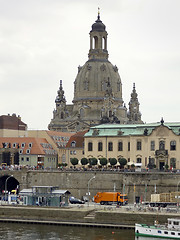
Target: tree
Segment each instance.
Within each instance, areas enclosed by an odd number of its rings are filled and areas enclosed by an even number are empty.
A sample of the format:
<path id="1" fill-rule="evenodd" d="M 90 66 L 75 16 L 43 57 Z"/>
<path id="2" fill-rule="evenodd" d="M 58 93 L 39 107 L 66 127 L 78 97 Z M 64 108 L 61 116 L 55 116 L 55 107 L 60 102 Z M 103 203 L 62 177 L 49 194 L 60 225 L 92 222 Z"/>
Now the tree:
<path id="1" fill-rule="evenodd" d="M 113 166 L 117 164 L 117 159 L 115 158 L 109 158 L 109 163 L 110 161 L 111 166 Z"/>
<path id="2" fill-rule="evenodd" d="M 124 167 L 127 163 L 127 160 L 124 158 L 119 158 L 118 160 L 120 164 L 120 165 L 123 169 Z"/>
<path id="3" fill-rule="evenodd" d="M 71 158 L 70 160 L 72 165 L 74 166 L 78 164 L 78 159 L 76 158 Z"/>
<path id="4" fill-rule="evenodd" d="M 84 165 L 84 166 L 88 164 L 88 159 L 86 158 L 82 158 L 81 160 L 81 164 Z"/>
<path id="5" fill-rule="evenodd" d="M 94 166 L 92 165 L 97 165 L 97 159 L 95 158 L 89 158 L 89 165 Z"/>
<path id="6" fill-rule="evenodd" d="M 107 159 L 105 158 L 100 158 L 100 164 L 103 166 L 107 165 Z"/>

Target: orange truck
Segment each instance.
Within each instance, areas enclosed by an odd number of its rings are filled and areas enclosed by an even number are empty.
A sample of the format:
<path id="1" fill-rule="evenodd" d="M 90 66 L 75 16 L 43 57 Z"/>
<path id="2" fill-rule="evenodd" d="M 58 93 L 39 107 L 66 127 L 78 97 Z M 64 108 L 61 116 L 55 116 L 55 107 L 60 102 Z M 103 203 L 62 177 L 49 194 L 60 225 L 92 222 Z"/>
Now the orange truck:
<path id="1" fill-rule="evenodd" d="M 128 199 L 127 194 L 122 194 L 119 192 L 98 192 L 94 197 L 94 202 L 99 203 L 102 205 L 109 205 L 115 203 L 117 203 L 117 205 L 124 205 L 128 203 Z"/>

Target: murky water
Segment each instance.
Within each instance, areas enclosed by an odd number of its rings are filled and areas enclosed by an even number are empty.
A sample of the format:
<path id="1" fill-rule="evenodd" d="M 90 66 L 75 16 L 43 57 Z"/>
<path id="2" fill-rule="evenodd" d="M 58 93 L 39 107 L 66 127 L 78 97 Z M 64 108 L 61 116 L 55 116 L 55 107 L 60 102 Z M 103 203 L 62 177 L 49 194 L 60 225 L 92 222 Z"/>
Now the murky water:
<path id="1" fill-rule="evenodd" d="M 65 240 L 130 240 L 134 240 L 135 239 L 133 230 L 123 230 L 107 228 L 92 228 L 80 227 L 60 226 L 38 225 L 27 224 L 7 223 L 0 223 L 0 239 L 3 240 L 21 239 L 22 240 L 58 240 L 56 239 Z"/>

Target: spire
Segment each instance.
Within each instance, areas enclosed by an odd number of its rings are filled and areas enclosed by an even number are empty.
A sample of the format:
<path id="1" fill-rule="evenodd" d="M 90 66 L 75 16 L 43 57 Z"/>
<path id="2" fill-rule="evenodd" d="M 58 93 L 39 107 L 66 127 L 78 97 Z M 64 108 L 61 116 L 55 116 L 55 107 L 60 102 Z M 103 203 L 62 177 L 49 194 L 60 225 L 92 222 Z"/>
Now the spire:
<path id="1" fill-rule="evenodd" d="M 139 104 L 140 106 L 138 99 L 138 95 L 136 91 L 135 84 L 134 82 L 133 85 L 133 90 L 131 94 L 131 98 L 129 104 L 129 111 L 128 113 L 129 123 L 143 123 L 141 119 L 141 114 L 139 110 Z"/>
<path id="2" fill-rule="evenodd" d="M 55 102 L 58 103 L 62 103 L 60 102 L 66 103 L 66 100 L 64 95 L 64 91 L 62 85 L 62 80 L 60 80 L 60 86 L 58 92 L 57 90 L 58 96 L 56 98 Z"/>
<path id="3" fill-rule="evenodd" d="M 100 20 L 100 8 L 98 6 L 98 18 L 96 19 Z"/>

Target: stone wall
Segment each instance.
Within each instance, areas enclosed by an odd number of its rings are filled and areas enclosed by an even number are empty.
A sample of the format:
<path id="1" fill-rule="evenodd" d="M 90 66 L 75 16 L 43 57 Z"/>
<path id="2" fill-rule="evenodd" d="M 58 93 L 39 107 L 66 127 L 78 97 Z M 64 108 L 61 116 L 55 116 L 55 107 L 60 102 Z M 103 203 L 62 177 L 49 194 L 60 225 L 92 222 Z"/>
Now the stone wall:
<path id="1" fill-rule="evenodd" d="M 89 182 L 89 190 L 91 194 L 91 198 L 99 191 L 118 191 L 123 192 L 123 183 L 125 187 L 125 193 L 127 193 L 129 198 L 129 202 L 133 202 L 135 196 L 139 196 L 148 201 L 150 201 L 150 195 L 156 191 L 157 193 L 168 192 L 173 192 L 177 190 L 177 186 L 180 179 L 180 174 L 168 173 L 124 173 L 100 171 L 87 171 L 83 172 L 75 171 L 68 172 L 54 171 L 1 171 L 0 176 L 5 175 L 12 175 L 19 181 L 21 190 L 24 188 L 29 188 L 33 186 L 56 186 L 62 189 L 66 189 L 70 191 L 73 195 L 79 198 L 86 195 L 88 191 L 88 182 Z M 96 177 L 90 181 L 89 180 L 94 176 Z M 147 193 L 145 187 L 147 183 Z"/>

